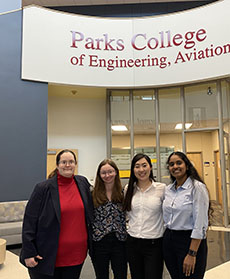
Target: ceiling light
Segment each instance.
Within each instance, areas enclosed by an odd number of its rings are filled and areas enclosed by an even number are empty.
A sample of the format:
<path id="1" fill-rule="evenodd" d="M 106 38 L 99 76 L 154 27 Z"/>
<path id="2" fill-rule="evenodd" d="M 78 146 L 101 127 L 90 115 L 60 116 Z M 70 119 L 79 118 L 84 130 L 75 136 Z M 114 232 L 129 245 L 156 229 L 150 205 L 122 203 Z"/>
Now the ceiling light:
<path id="1" fill-rule="evenodd" d="M 150 95 L 146 96 L 148 95 L 144 96 L 141 96 L 141 99 L 144 101 L 151 101 L 155 99 L 154 96 Z"/>
<path id="2" fill-rule="evenodd" d="M 127 131 L 128 130 L 126 126 L 124 125 L 112 125 L 112 130 L 115 131 Z"/>
<path id="3" fill-rule="evenodd" d="M 182 129 L 182 123 L 178 123 L 177 125 L 176 123 L 175 129 Z M 188 129 L 192 126 L 192 123 L 185 123 L 185 128 Z"/>

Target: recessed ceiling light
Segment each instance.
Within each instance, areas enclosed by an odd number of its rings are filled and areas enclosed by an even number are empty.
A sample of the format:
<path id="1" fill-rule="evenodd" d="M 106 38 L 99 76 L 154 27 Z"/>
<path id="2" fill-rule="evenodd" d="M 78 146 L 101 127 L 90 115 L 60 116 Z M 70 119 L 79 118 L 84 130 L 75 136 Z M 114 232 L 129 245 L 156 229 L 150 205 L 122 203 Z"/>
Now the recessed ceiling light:
<path id="1" fill-rule="evenodd" d="M 178 123 L 177 125 L 176 123 L 175 129 L 182 129 L 182 123 Z M 185 128 L 188 129 L 192 126 L 192 123 L 185 123 Z"/>
<path id="2" fill-rule="evenodd" d="M 112 125 L 112 130 L 115 131 L 127 131 L 128 130 L 126 126 L 124 125 Z"/>
<path id="3" fill-rule="evenodd" d="M 155 97 L 151 95 L 144 95 L 146 96 L 141 96 L 141 99 L 144 101 L 150 101 L 155 100 Z"/>

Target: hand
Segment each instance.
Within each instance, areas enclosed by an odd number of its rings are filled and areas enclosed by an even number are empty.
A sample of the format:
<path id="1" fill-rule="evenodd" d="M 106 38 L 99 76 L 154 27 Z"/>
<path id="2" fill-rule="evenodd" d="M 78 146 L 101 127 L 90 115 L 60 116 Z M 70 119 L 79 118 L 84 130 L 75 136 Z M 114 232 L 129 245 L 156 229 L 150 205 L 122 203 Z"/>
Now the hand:
<path id="1" fill-rule="evenodd" d="M 36 261 L 36 259 L 40 260 L 44 259 L 40 256 L 38 255 L 35 257 L 33 257 L 25 259 L 25 263 L 27 267 L 34 267 L 38 265 L 38 261 Z"/>
<path id="2" fill-rule="evenodd" d="M 185 276 L 189 276 L 194 273 L 195 266 L 196 262 L 196 257 L 190 256 L 191 255 L 186 255 L 186 256 L 183 263 L 183 274 L 184 272 Z"/>

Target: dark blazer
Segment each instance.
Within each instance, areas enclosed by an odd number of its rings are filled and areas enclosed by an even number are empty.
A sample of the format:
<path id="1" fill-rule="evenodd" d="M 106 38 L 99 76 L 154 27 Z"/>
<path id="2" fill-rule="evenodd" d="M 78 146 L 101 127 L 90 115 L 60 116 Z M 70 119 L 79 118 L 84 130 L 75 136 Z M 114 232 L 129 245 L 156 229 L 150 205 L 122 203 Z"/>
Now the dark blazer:
<path id="1" fill-rule="evenodd" d="M 56 259 L 60 229 L 60 205 L 58 189 L 57 176 L 55 176 L 47 180 L 36 185 L 26 207 L 23 224 L 22 239 L 22 248 L 20 256 L 20 262 L 25 266 L 25 259 L 39 255 L 43 257 L 43 260 L 39 261 L 38 265 L 30 269 L 43 274 L 53 275 Z M 90 185 L 88 181 L 85 177 L 78 175 L 74 176 L 74 177 L 84 205 L 85 211 L 86 224 L 88 232 L 88 243 L 89 253 L 91 256 L 92 246 L 92 233 L 93 205 L 90 190 Z"/>

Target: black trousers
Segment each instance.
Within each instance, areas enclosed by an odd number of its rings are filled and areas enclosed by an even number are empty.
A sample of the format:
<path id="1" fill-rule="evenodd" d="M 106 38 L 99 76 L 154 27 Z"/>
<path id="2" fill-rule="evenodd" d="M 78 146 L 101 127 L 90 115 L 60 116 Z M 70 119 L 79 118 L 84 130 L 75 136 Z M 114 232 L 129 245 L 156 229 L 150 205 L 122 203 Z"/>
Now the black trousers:
<path id="1" fill-rule="evenodd" d="M 163 257 L 162 244 L 163 238 L 153 239 L 145 239 L 135 238 L 128 235 L 127 242 L 127 257 L 129 264 L 132 279 L 162 279 L 163 267 Z"/>
<path id="2" fill-rule="evenodd" d="M 127 279 L 127 265 L 126 254 L 125 241 L 119 241 L 115 235 L 115 233 L 111 233 L 107 235 L 100 241 L 93 241 L 93 256 L 92 260 L 94 267 L 97 279 L 109 279 L 109 266 L 111 262 L 111 267 L 114 275 L 114 279 Z"/>
<path id="3" fill-rule="evenodd" d="M 63 267 L 56 267 L 53 276 L 46 275 L 39 273 L 31 268 L 29 269 L 28 270 L 30 277 L 30 279 L 79 279 L 83 264 L 80 265 Z"/>
<path id="4" fill-rule="evenodd" d="M 202 240 L 199 247 L 196 258 L 196 262 L 195 269 L 194 273 L 189 276 L 185 276 L 183 272 L 183 263 L 184 259 L 188 252 L 191 241 L 191 231 L 178 231 L 166 229 L 163 239 L 163 250 L 165 263 L 168 270 L 170 274 L 172 279 L 203 279 L 205 271 L 207 259 L 207 243 L 206 238 Z"/>

